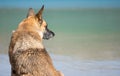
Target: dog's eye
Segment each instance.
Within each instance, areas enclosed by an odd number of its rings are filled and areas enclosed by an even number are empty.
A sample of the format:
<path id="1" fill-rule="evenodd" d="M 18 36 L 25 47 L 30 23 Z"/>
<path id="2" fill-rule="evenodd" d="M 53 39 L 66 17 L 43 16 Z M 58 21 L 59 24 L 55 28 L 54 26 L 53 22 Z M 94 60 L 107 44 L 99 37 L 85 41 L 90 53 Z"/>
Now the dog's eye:
<path id="1" fill-rule="evenodd" d="M 46 29 L 49 29 L 47 28 L 49 27 L 45 26 Z"/>

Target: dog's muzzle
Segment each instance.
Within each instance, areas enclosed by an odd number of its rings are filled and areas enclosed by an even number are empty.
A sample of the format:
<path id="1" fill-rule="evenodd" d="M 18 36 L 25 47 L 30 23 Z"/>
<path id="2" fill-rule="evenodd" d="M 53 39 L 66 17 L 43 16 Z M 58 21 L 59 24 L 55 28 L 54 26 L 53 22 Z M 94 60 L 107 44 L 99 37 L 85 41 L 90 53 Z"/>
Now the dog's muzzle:
<path id="1" fill-rule="evenodd" d="M 55 33 L 50 30 L 47 28 L 46 29 L 46 30 L 43 34 L 43 39 L 46 39 L 47 40 L 55 36 Z"/>

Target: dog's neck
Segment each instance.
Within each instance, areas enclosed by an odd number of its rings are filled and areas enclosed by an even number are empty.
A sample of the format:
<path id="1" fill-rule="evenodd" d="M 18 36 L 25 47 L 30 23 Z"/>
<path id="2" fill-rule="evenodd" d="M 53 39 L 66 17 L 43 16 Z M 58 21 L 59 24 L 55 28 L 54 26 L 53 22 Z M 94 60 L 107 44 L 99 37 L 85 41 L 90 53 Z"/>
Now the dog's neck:
<path id="1" fill-rule="evenodd" d="M 44 49 L 44 47 L 42 43 L 42 39 L 40 38 L 38 37 L 40 36 L 34 36 L 33 34 L 29 35 L 31 34 L 27 35 L 25 34 L 17 40 L 14 46 L 14 48 L 13 53 L 17 51 L 18 50 L 23 50 L 24 51 L 30 48 L 37 48 Z"/>

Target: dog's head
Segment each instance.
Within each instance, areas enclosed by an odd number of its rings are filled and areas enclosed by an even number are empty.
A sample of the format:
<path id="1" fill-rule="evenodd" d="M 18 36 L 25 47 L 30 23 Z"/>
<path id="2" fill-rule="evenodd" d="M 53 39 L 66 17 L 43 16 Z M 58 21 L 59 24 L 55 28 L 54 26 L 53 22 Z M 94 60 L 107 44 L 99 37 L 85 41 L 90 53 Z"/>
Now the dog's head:
<path id="1" fill-rule="evenodd" d="M 38 32 L 39 30 L 39 34 L 43 39 L 47 39 L 47 40 L 53 37 L 54 37 L 55 33 L 54 35 L 54 31 L 53 33 L 52 31 L 48 29 L 48 26 L 46 22 L 42 17 L 42 13 L 44 9 L 44 4 L 40 10 L 39 10 L 37 14 L 34 14 L 34 12 L 32 8 L 29 9 L 27 16 L 27 18 L 31 17 L 35 18 L 35 21 L 37 21 L 37 28 L 39 29 Z"/>

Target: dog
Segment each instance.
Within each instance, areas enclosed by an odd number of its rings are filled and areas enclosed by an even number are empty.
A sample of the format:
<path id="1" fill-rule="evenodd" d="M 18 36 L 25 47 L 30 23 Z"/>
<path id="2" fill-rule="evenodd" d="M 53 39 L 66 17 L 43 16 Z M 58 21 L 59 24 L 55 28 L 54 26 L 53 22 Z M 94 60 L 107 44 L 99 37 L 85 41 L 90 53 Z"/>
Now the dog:
<path id="1" fill-rule="evenodd" d="M 65 76 L 59 71 L 57 71 L 53 65 L 52 60 L 42 43 L 43 38 L 44 39 L 48 39 L 47 40 L 53 37 L 54 37 L 55 33 L 48 29 L 46 21 L 42 18 L 42 14 L 44 9 L 44 5 L 43 5 L 36 15 L 31 7 L 29 10 L 26 18 L 19 24 L 17 29 L 12 33 L 11 39 L 9 47 L 9 59 L 11 66 L 11 76 Z"/>

